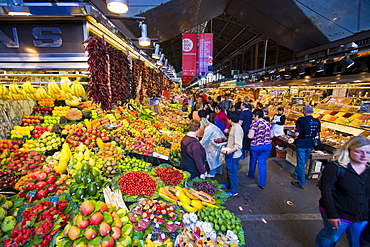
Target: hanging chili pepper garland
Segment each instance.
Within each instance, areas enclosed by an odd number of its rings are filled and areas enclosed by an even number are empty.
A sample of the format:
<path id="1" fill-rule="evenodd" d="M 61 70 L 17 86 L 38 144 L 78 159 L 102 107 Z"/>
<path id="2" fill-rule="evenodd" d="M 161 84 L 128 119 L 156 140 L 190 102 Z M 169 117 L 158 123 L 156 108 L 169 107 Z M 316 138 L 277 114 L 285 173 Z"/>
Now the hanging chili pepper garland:
<path id="1" fill-rule="evenodd" d="M 116 104 L 117 105 L 123 104 L 128 102 L 128 98 L 125 92 L 126 89 L 125 80 L 124 81 L 125 75 L 124 54 L 120 51 L 111 46 L 109 48 L 108 46 L 108 50 L 110 61 L 110 78 L 112 98 L 112 103 Z"/>
<path id="2" fill-rule="evenodd" d="M 85 51 L 87 51 L 89 57 L 88 61 L 89 67 L 88 69 L 90 73 L 90 79 L 88 87 L 88 95 L 94 103 L 100 104 L 102 110 L 112 110 L 112 99 L 110 79 L 110 65 L 108 52 L 105 41 L 104 37 L 101 38 L 91 37 L 84 42 L 85 46 Z"/>

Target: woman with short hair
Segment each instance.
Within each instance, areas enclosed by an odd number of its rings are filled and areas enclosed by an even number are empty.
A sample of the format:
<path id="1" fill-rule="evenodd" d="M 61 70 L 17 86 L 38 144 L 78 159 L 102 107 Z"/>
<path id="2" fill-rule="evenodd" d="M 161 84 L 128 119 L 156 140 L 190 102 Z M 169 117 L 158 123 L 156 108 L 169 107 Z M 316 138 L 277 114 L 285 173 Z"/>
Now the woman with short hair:
<path id="1" fill-rule="evenodd" d="M 319 233 L 316 238 L 316 247 L 335 246 L 345 231 L 350 247 L 360 247 L 360 239 L 361 233 L 367 224 L 369 215 L 370 183 L 370 171 L 369 167 L 370 157 L 370 139 L 362 136 L 351 137 L 351 139 L 335 152 L 332 161 L 325 165 L 319 182 L 319 186 L 321 193 L 321 197 L 319 201 L 319 207 L 324 223 L 324 227 Z"/>
<path id="2" fill-rule="evenodd" d="M 205 151 L 198 139 L 197 136 L 200 126 L 200 121 L 192 119 L 189 124 L 189 132 L 183 138 L 181 142 L 181 155 L 180 168 L 185 171 L 188 171 L 191 175 L 191 179 L 198 177 L 205 178 L 206 174 L 206 171 L 204 163 L 205 155 Z"/>
<path id="3" fill-rule="evenodd" d="M 248 138 L 252 139 L 250 149 L 250 162 L 248 176 L 253 179 L 255 172 L 257 163 L 258 161 L 258 185 L 262 190 L 266 184 L 266 175 L 267 173 L 266 168 L 266 164 L 268 157 L 269 153 L 271 152 L 272 146 L 273 131 L 270 122 L 263 119 L 264 114 L 262 109 L 255 109 L 252 113 L 252 117 L 254 121 L 251 125 L 248 134 Z"/>

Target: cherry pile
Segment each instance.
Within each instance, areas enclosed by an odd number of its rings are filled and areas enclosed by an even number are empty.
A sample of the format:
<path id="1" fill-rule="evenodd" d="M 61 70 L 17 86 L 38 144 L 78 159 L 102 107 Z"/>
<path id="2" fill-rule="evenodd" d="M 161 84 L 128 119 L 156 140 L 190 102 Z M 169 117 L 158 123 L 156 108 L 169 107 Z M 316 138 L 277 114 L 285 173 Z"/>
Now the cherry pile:
<path id="1" fill-rule="evenodd" d="M 54 235 L 66 225 L 68 220 L 71 216 L 68 214 L 63 214 L 63 210 L 67 207 L 67 200 L 62 200 L 54 204 L 54 203 L 47 201 L 40 201 L 40 203 L 30 208 L 25 209 L 22 215 L 23 216 L 23 220 L 17 224 L 10 234 L 10 238 L 4 241 L 4 247 L 11 246 L 18 246 L 25 245 L 27 242 L 32 241 L 37 242 L 38 246 L 48 246 L 50 243 Z M 54 226 L 55 222 L 59 222 L 58 226 Z"/>
<path id="2" fill-rule="evenodd" d="M 166 185 L 175 185 L 179 184 L 184 177 L 183 173 L 172 167 L 161 167 L 163 168 L 159 168 L 155 169 L 155 177 L 159 177 L 164 183 Z"/>
<path id="3" fill-rule="evenodd" d="M 120 187 L 122 192 L 131 195 L 148 196 L 152 196 L 156 190 L 156 185 L 157 185 L 155 180 L 149 176 L 149 174 L 142 172 L 130 171 L 132 172 L 128 172 L 120 177 L 120 179 L 118 183 Z"/>

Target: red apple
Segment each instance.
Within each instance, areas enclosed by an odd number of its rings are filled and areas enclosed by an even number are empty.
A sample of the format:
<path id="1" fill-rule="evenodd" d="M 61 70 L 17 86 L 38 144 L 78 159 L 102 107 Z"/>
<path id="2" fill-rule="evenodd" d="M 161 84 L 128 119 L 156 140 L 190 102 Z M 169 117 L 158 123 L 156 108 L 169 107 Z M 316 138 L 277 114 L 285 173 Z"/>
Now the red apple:
<path id="1" fill-rule="evenodd" d="M 78 228 L 83 229 L 87 228 L 90 224 L 89 220 L 87 219 L 88 220 L 83 220 L 82 216 L 80 215 L 79 214 L 76 218 L 76 224 Z"/>

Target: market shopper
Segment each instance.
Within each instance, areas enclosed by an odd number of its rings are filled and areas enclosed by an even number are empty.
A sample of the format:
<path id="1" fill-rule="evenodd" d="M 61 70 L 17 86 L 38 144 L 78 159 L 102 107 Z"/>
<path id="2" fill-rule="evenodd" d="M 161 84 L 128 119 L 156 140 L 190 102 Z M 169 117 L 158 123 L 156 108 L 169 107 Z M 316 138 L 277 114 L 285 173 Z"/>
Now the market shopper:
<path id="1" fill-rule="evenodd" d="M 274 116 L 272 120 L 272 125 L 274 133 L 274 136 L 279 136 L 284 135 L 284 127 L 286 120 L 286 116 L 282 113 L 284 113 L 284 109 L 283 107 L 279 107 L 277 110 L 277 112 Z"/>
<path id="2" fill-rule="evenodd" d="M 242 128 L 244 133 L 243 140 L 243 153 L 242 157 L 243 159 L 246 158 L 250 149 L 250 147 L 251 139 L 248 138 L 248 134 L 252 120 L 252 113 L 249 109 L 247 104 L 243 102 L 242 104 L 241 102 L 241 111 L 239 115 L 239 126 L 240 124 Z"/>
<path id="3" fill-rule="evenodd" d="M 229 94 L 225 94 L 224 97 L 224 99 L 221 104 L 225 109 L 227 112 L 231 111 L 231 110 L 233 107 L 233 102 L 230 98 L 230 95 Z"/>
<path id="4" fill-rule="evenodd" d="M 228 121 L 228 117 L 222 110 L 220 106 L 217 106 L 213 109 L 215 109 L 215 114 L 216 112 L 214 119 L 214 124 L 218 127 L 226 134 L 228 133 L 230 127 L 230 123 Z"/>
<path id="5" fill-rule="evenodd" d="M 320 120 L 312 117 L 313 110 L 312 106 L 305 106 L 303 110 L 304 116 L 299 118 L 296 122 L 295 135 L 297 138 L 294 143 L 296 147 L 297 165 L 294 171 L 295 172 L 290 175 L 298 181 L 292 181 L 291 184 L 299 188 L 304 189 L 305 185 L 305 168 L 311 152 L 313 149 L 313 143 L 315 138 L 319 138 L 320 134 L 321 128 Z"/>
<path id="6" fill-rule="evenodd" d="M 246 103 L 249 110 L 252 111 L 253 107 L 251 103 L 250 105 L 250 100 L 251 102 L 250 97 L 246 96 L 245 98 L 244 96 L 244 103 Z"/>
<path id="7" fill-rule="evenodd" d="M 222 174 L 221 157 L 221 150 L 222 146 L 217 145 L 213 140 L 220 138 L 225 137 L 224 133 L 216 126 L 210 122 L 207 118 L 201 114 L 200 127 L 203 131 L 203 137 L 200 143 L 204 148 L 206 152 L 206 159 L 208 163 L 210 169 L 208 177 L 213 177 L 217 174 Z"/>
<path id="8" fill-rule="evenodd" d="M 200 126 L 200 122 L 197 120 L 191 120 L 189 124 L 189 131 L 183 138 L 181 142 L 181 155 L 180 168 L 185 171 L 188 171 L 191 175 L 191 179 L 198 177 L 205 178 L 207 174 L 206 171 L 204 162 L 205 156 L 205 151 L 197 138 L 197 134 L 199 130 Z"/>
<path id="9" fill-rule="evenodd" d="M 238 196 L 238 178 L 239 162 L 241 158 L 242 154 L 242 147 L 243 135 L 244 135 L 242 127 L 238 124 L 239 118 L 236 113 L 229 113 L 228 118 L 229 123 L 231 127 L 226 148 L 220 152 L 225 155 L 226 166 L 227 174 L 227 183 L 223 184 L 222 183 L 222 187 L 230 189 L 226 192 L 228 196 Z"/>
<path id="10" fill-rule="evenodd" d="M 258 162 L 258 186 L 262 189 L 264 189 L 266 182 L 266 172 L 267 174 L 266 164 L 269 154 L 272 148 L 272 144 L 273 132 L 271 124 L 267 121 L 263 119 L 263 113 L 262 109 L 255 109 L 253 112 L 253 120 L 248 133 L 248 138 L 252 139 L 250 149 L 250 163 L 249 168 L 248 177 L 254 179 L 254 175 L 256 170 L 256 166 Z"/>
<path id="11" fill-rule="evenodd" d="M 353 137 L 335 152 L 331 163 L 326 164 L 319 181 L 319 186 L 321 193 L 321 197 L 319 203 L 320 210 L 324 223 L 324 227 L 319 233 L 316 238 L 316 246 L 320 247 L 335 246 L 345 231 L 350 247 L 360 247 L 360 239 L 361 233 L 367 224 L 369 212 L 370 186 L 370 170 L 369 166 L 370 158 L 370 139 L 360 136 Z"/>

